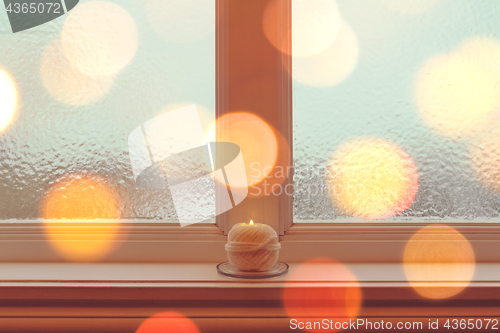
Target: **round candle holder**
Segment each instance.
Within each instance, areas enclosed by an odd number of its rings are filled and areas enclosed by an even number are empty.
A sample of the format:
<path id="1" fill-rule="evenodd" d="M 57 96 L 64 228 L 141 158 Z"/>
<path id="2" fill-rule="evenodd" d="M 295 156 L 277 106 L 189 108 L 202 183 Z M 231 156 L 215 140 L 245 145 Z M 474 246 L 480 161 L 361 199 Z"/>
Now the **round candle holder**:
<path id="1" fill-rule="evenodd" d="M 277 262 L 271 267 L 265 271 L 244 271 L 240 270 L 232 265 L 229 261 L 227 261 L 217 265 L 217 269 L 218 273 L 224 276 L 235 278 L 248 279 L 260 279 L 271 278 L 287 274 L 289 268 L 288 264 L 281 262 Z"/>

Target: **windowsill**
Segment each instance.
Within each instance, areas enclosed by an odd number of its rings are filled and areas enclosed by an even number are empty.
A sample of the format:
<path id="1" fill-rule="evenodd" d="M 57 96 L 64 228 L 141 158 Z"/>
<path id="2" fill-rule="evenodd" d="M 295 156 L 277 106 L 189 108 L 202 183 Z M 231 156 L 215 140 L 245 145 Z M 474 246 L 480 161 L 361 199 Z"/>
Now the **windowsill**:
<path id="1" fill-rule="evenodd" d="M 353 284 L 334 277 L 329 281 L 317 279 L 299 280 L 293 278 L 293 271 L 301 264 L 291 263 L 289 273 L 278 277 L 266 279 L 241 279 L 225 277 L 218 274 L 216 268 L 217 263 L 188 263 L 184 264 L 142 263 L 138 264 L 132 263 L 1 263 L 0 268 L 0 287 L 40 287 L 44 286 L 57 287 L 93 287 L 108 286 L 123 287 L 194 288 L 203 287 L 226 288 L 282 288 L 285 284 L 310 287 L 319 286 L 336 286 Z M 344 264 L 355 276 L 359 285 L 363 288 L 411 288 L 406 278 L 402 264 L 394 263 L 348 263 Z M 500 263 L 476 263 L 475 268 L 475 275 L 468 287 L 500 287 Z M 442 283 L 447 281 L 438 281 Z"/>
<path id="2" fill-rule="evenodd" d="M 218 275 L 215 263 L 186 264 L 66 263 L 1 263 L 0 268 L 0 308 L 3 314 L 0 320 L 1 327 L 11 332 L 135 332 L 144 320 L 158 313 L 169 311 L 179 312 L 188 317 L 199 327 L 201 332 L 290 332 L 290 320 L 282 302 L 282 291 L 286 281 L 288 286 L 308 288 L 345 285 L 344 281 L 290 281 L 291 274 L 266 280 L 244 280 L 228 278 Z M 465 316 L 475 318 L 492 318 L 498 316 L 497 301 L 500 297 L 500 264 L 481 263 L 476 265 L 475 279 L 463 292 L 448 300 L 428 300 L 418 295 L 407 282 L 401 264 L 345 264 L 356 276 L 362 289 L 362 307 L 358 317 L 373 320 L 420 320 L 430 318 L 444 318 Z M 290 264 L 291 271 L 297 268 L 298 264 Z"/>

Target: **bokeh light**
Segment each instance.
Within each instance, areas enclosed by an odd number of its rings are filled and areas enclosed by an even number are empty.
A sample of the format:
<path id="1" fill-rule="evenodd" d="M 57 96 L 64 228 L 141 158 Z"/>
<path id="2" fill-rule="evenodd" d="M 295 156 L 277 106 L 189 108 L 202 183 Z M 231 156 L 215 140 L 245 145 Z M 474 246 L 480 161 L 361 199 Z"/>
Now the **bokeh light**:
<path id="1" fill-rule="evenodd" d="M 445 135 L 458 136 L 469 136 L 478 132 L 485 124 L 486 118 L 490 112 L 499 107 L 496 83 L 498 79 L 493 77 L 486 68 L 473 59 L 466 53 L 457 52 L 451 54 L 441 55 L 430 60 L 421 70 L 417 80 L 416 95 L 419 108 L 423 118 L 432 128 Z"/>
<path id="2" fill-rule="evenodd" d="M 419 1 L 411 0 L 381 0 L 386 6 L 392 10 L 402 13 L 407 14 L 420 14 L 429 10 L 434 7 L 438 0 L 417 0 Z"/>
<path id="3" fill-rule="evenodd" d="M 179 109 L 183 107 L 191 105 L 195 105 L 198 115 L 201 124 L 207 141 L 215 141 L 215 133 L 213 127 L 215 120 L 215 112 L 211 109 L 202 104 L 190 102 L 178 102 L 167 105 L 158 112 L 157 116 L 171 111 Z"/>
<path id="4" fill-rule="evenodd" d="M 471 155 L 474 169 L 478 177 L 483 184 L 492 190 L 500 193 L 500 122 L 498 118 L 492 125 L 485 129 L 482 134 L 473 141 L 471 145 Z"/>
<path id="5" fill-rule="evenodd" d="M 421 295 L 428 298 L 439 299 L 452 297 L 462 291 L 469 283 L 474 275 L 475 265 L 475 257 L 472 247 L 465 237 L 453 228 L 449 226 L 439 225 L 433 225 L 420 229 L 410 240 L 406 246 L 404 254 L 404 268 L 407 279 L 415 290 Z"/>
<path id="6" fill-rule="evenodd" d="M 310 57 L 293 57 L 292 75 L 294 79 L 303 84 L 318 87 L 323 87 L 332 86 L 341 83 L 349 76 L 356 66 L 359 52 L 357 39 L 353 31 L 346 23 L 342 21 L 339 31 L 335 39 L 327 49 L 317 54 Z M 288 64 L 287 68 L 289 72 L 291 68 Z"/>
<path id="7" fill-rule="evenodd" d="M 114 80 L 113 76 L 92 77 L 84 74 L 70 65 L 65 56 L 62 47 L 59 37 L 55 37 L 48 45 L 42 54 L 40 67 L 41 75 L 44 85 L 51 95 L 58 100 L 66 104 L 77 106 L 90 104 L 102 98 L 109 90 L 113 86 Z"/>
<path id="8" fill-rule="evenodd" d="M 254 197 L 254 198 L 272 195 L 280 195 L 284 192 L 289 195 L 293 195 L 292 185 L 281 186 L 288 177 L 290 173 L 291 169 L 288 162 L 290 158 L 290 149 L 286 140 L 280 132 L 275 129 L 273 129 L 277 145 L 277 150 L 276 161 L 273 166 L 269 165 L 262 169 L 258 168 L 250 169 L 246 168 L 247 177 L 253 182 L 248 183 L 248 197 Z M 212 126 L 206 134 L 206 138 L 207 142 L 211 142 L 215 141 L 216 135 L 215 131 L 216 125 L 214 122 Z M 240 179 L 238 183 L 244 183 L 244 179 Z M 238 188 L 243 185 L 239 184 Z M 219 181 L 223 182 L 221 178 Z"/>
<path id="9" fill-rule="evenodd" d="M 164 312 L 155 315 L 149 318 L 141 324 L 136 333 L 198 333 L 200 332 L 196 325 L 192 321 L 186 317 L 176 312 Z"/>
<path id="10" fill-rule="evenodd" d="M 473 63 L 482 69 L 482 72 L 487 74 L 492 87 L 495 91 L 493 97 L 495 98 L 493 111 L 497 111 L 500 106 L 500 40 L 494 38 L 482 36 L 477 36 L 464 40 L 457 49 L 457 53 L 462 57 Z"/>
<path id="11" fill-rule="evenodd" d="M 160 38 L 173 42 L 180 43 L 191 43 L 204 37 L 214 30 L 215 24 L 215 5 L 213 0 L 185 0 L 181 1 L 175 0 L 146 0 L 146 7 L 148 19 L 152 28 Z"/>
<path id="12" fill-rule="evenodd" d="M 280 195 L 284 193 L 289 196 L 293 195 L 293 190 L 292 185 L 284 185 L 283 183 L 288 177 L 291 171 L 289 160 L 290 160 L 290 149 L 286 140 L 280 132 L 274 129 L 278 149 L 276 162 L 273 167 L 269 167 L 265 169 L 267 176 L 257 183 L 255 183 L 248 188 L 248 197 L 254 197 L 254 198 L 272 195 Z M 253 179 L 259 174 L 259 171 L 251 170 L 251 169 L 246 171 L 251 173 L 249 178 Z"/>
<path id="13" fill-rule="evenodd" d="M 219 117 L 209 132 L 214 132 L 219 123 L 224 130 L 217 134 L 217 141 L 235 143 L 240 147 L 244 162 L 246 173 L 246 178 L 241 178 L 235 177 L 231 182 L 231 187 L 246 187 L 255 185 L 259 183 L 272 173 L 277 160 L 278 152 L 278 144 L 274 129 L 258 116 L 248 112 L 235 112 Z M 216 179 L 220 182 L 225 183 L 224 179 L 218 179 L 216 175 Z"/>
<path id="14" fill-rule="evenodd" d="M 290 31 L 286 32 L 283 41 L 279 38 L 284 35 L 279 31 L 284 27 L 277 21 L 281 16 L 281 0 L 272 0 L 268 4 L 265 10 L 263 18 L 263 30 L 272 45 L 282 52 L 289 53 L 292 51 L 292 55 L 298 57 L 304 57 L 313 55 L 323 51 L 329 47 L 334 40 L 338 32 L 341 20 L 337 5 L 335 1 L 292 0 L 292 46 L 288 45 Z"/>
<path id="15" fill-rule="evenodd" d="M 79 5 L 70 12 L 63 26 L 61 37 L 62 48 L 68 60 L 72 66 L 88 76 L 106 76 L 115 75 L 127 65 L 134 57 L 137 51 L 139 41 L 138 32 L 135 22 L 128 12 L 118 5 L 105 1 L 91 1 Z"/>
<path id="16" fill-rule="evenodd" d="M 202 105 L 189 102 L 180 102 L 166 105 L 153 119 L 170 112 L 186 107 L 194 105 L 197 112 L 198 119 L 191 119 L 199 122 L 203 131 L 203 137 L 200 132 L 194 135 L 192 126 L 195 125 L 189 121 L 179 121 L 177 128 L 183 133 L 193 133 L 192 139 L 200 134 L 201 138 L 204 138 L 205 142 L 215 142 L 215 132 L 212 128 L 215 121 L 215 112 Z M 189 161 L 184 159 L 183 163 L 169 163 L 169 177 L 180 179 L 189 174 L 195 169 L 199 168 L 204 169 L 213 168 L 213 164 L 212 161 L 205 160 L 205 163 L 198 165 L 196 161 L 187 162 Z M 172 140 L 168 143 L 162 140 L 163 143 L 155 145 L 159 147 L 165 145 L 166 148 L 170 145 L 175 145 L 181 141 L 172 137 L 175 140 Z M 148 136 L 148 140 L 158 141 L 153 138 L 158 137 L 152 134 Z M 200 145 L 203 145 L 203 140 L 200 140 Z"/>
<path id="17" fill-rule="evenodd" d="M 0 67 L 0 132 L 6 129 L 13 119 L 15 115 L 18 105 L 18 94 L 16 85 L 13 79 L 10 74 L 6 71 Z"/>
<path id="18" fill-rule="evenodd" d="M 298 267 L 291 271 L 283 290 L 283 303 L 289 317 L 298 320 L 298 322 L 305 322 L 327 318 L 336 322 L 341 322 L 356 318 L 360 311 L 362 300 L 362 296 L 361 289 L 357 280 L 353 273 L 345 266 L 333 260 L 324 258 L 318 258 L 302 263 Z M 305 282 L 313 283 L 317 286 L 311 287 L 305 286 Z M 310 332 L 320 332 L 321 330 L 309 329 Z M 334 328 L 332 332 L 339 330 Z"/>
<path id="19" fill-rule="evenodd" d="M 331 196 L 339 210 L 346 214 L 372 219 L 378 219 L 393 216 L 407 209 L 414 200 L 418 187 L 418 173 L 412 160 L 404 151 L 395 145 L 381 140 L 359 139 L 350 141 L 339 148 L 335 153 L 330 164 L 329 177 Z"/>
<path id="20" fill-rule="evenodd" d="M 70 260 L 85 261 L 97 260 L 114 249 L 116 245 L 115 239 L 119 230 L 120 202 L 118 194 L 105 178 L 97 175 L 87 174 L 70 174 L 60 179 L 47 189 L 41 205 L 41 213 L 44 220 L 44 225 L 46 236 L 55 250 Z"/>

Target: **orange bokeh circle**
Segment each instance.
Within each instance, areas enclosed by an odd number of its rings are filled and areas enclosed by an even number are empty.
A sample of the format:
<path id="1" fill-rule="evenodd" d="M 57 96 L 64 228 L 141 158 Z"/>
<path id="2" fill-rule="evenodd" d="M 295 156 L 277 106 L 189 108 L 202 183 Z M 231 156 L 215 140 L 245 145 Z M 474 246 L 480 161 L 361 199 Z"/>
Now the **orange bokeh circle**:
<path id="1" fill-rule="evenodd" d="M 283 300 L 284 306 L 289 317 L 303 323 L 308 322 L 320 321 L 325 318 L 331 320 L 335 323 L 341 323 L 356 318 L 361 308 L 362 298 L 361 289 L 357 280 L 353 273 L 346 267 L 342 264 L 334 260 L 325 258 L 318 258 L 300 264 L 296 269 L 292 271 L 285 284 L 283 292 Z M 311 328 L 306 330 L 312 332 L 319 332 L 323 330 Z M 334 325 L 333 325 L 331 332 L 342 330 Z M 309 287 L 308 284 L 314 286 Z"/>
<path id="2" fill-rule="evenodd" d="M 475 257 L 473 248 L 465 237 L 452 227 L 444 225 L 432 225 L 423 228 L 413 235 L 406 246 L 404 254 L 404 268 L 407 279 L 415 290 L 421 295 L 428 298 L 437 299 L 442 299 L 451 297 L 461 292 L 471 282 L 475 269 Z"/>
<path id="3" fill-rule="evenodd" d="M 345 214 L 364 217 L 370 219 L 377 219 L 386 218 L 401 213 L 411 205 L 416 196 L 418 188 L 418 174 L 415 164 L 405 151 L 393 144 L 384 140 L 363 138 L 349 141 L 338 149 L 332 159 L 329 172 L 329 180 L 331 196 L 337 207 Z"/>
<path id="4" fill-rule="evenodd" d="M 255 185 L 263 181 L 273 170 L 277 160 L 278 152 L 278 143 L 274 129 L 259 117 L 252 113 L 248 112 L 235 112 L 219 117 L 213 126 L 218 129 L 216 140 L 219 142 L 229 142 L 237 144 L 240 148 L 243 159 L 246 172 L 246 177 L 234 177 L 230 186 L 242 188 Z M 225 183 L 224 179 L 216 179 L 222 183 Z"/>
<path id="5" fill-rule="evenodd" d="M 120 200 L 115 188 L 110 185 L 108 180 L 98 175 L 82 173 L 83 174 L 71 174 L 63 177 L 48 188 L 42 201 L 41 210 L 46 236 L 53 248 L 61 254 L 71 260 L 84 261 L 91 261 L 96 260 L 113 250 L 116 246 L 116 238 L 119 230 Z"/>
<path id="6" fill-rule="evenodd" d="M 269 174 L 261 181 L 249 187 L 248 197 L 254 197 L 254 198 L 272 195 L 280 195 L 284 193 L 287 195 L 293 195 L 293 189 L 292 184 L 287 184 L 283 182 L 290 176 L 291 169 L 289 161 L 290 159 L 290 151 L 289 146 L 286 140 L 280 132 L 274 129 L 274 132 L 278 146 L 278 151 L 276 163 L 273 167 L 268 166 L 266 170 L 270 170 Z"/>
<path id="7" fill-rule="evenodd" d="M 198 333 L 200 332 L 196 325 L 192 321 L 186 317 L 176 312 L 164 312 L 155 315 L 143 322 L 136 332 L 137 333 Z"/>

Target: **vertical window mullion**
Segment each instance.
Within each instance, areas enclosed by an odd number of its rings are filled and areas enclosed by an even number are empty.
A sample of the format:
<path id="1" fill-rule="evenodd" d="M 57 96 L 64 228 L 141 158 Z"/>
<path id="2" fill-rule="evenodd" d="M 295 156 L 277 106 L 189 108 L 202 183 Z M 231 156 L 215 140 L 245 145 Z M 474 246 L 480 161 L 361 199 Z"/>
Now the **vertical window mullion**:
<path id="1" fill-rule="evenodd" d="M 286 144 L 279 144 L 278 159 L 276 164 L 292 171 L 292 89 L 291 78 L 284 65 L 292 61 L 289 54 L 278 51 L 268 40 L 262 28 L 263 15 L 269 0 L 216 0 L 216 118 L 235 112 L 247 111 L 259 116 L 281 134 Z M 292 172 L 290 172 L 287 179 L 281 184 L 282 190 L 280 195 L 271 195 L 259 197 L 248 196 L 242 203 L 217 217 L 217 224 L 226 234 L 234 224 L 252 219 L 271 225 L 282 236 L 292 223 L 293 207 Z M 281 40 L 291 37 L 291 0 L 271 0 L 279 2 L 279 14 L 276 18 L 276 32 Z M 249 82 L 259 82 L 260 79 L 266 85 L 257 85 L 251 90 L 247 89 Z M 226 124 L 217 122 L 217 133 L 223 133 Z"/>

